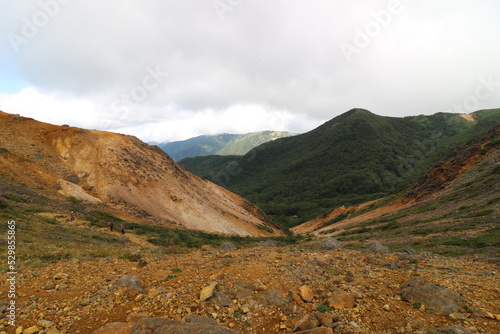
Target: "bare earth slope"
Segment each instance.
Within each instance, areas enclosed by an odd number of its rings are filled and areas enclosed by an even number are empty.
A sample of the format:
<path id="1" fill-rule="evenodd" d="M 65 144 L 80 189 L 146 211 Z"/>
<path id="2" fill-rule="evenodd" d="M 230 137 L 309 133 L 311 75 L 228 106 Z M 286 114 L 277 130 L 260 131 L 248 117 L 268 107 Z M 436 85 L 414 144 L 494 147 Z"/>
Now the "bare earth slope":
<path id="1" fill-rule="evenodd" d="M 265 236 L 271 234 L 266 231 L 272 229 L 276 235 L 281 233 L 271 225 L 266 229 L 258 228 L 267 225 L 265 215 L 257 208 L 238 196 L 220 187 L 193 175 L 179 166 L 160 149 L 146 144 L 134 137 L 109 132 L 88 130 L 66 126 L 55 126 L 15 115 L 0 112 L 0 167 L 2 172 L 49 197 L 60 196 L 69 197 L 95 204 L 101 203 L 124 212 L 132 212 L 137 216 L 147 217 L 163 224 L 205 231 L 246 236 Z"/>

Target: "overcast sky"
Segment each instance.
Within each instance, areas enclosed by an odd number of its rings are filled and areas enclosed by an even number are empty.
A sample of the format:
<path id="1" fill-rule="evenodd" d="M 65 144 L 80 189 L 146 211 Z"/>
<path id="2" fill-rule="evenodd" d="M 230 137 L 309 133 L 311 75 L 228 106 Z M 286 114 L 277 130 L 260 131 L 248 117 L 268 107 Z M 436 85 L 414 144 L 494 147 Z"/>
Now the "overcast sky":
<path id="1" fill-rule="evenodd" d="M 481 109 L 500 107 L 500 1 L 496 0 L 242 0 L 56 0 L 16 1 L 0 0 L 0 109 L 46 122 L 113 131 L 135 135 L 145 141 L 179 140 L 202 134 L 254 132 L 267 129 L 305 132 L 352 108 L 361 107 L 383 116 L 404 116 L 442 112 L 469 112 Z"/>

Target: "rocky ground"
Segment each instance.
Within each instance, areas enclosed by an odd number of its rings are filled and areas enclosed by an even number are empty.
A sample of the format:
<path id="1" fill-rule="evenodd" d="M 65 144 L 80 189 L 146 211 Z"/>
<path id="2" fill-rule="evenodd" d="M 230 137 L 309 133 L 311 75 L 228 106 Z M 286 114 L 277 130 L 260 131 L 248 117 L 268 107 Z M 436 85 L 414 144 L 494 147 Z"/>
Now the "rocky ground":
<path id="1" fill-rule="evenodd" d="M 378 246 L 372 252 L 347 250 L 335 244 L 316 243 L 307 245 L 283 246 L 275 245 L 271 242 L 244 249 L 224 249 L 206 248 L 187 254 L 168 254 L 163 250 L 140 247 L 138 240 L 131 240 L 138 253 L 137 261 L 119 259 L 119 254 L 95 261 L 61 261 L 42 268 L 20 268 L 17 278 L 17 303 L 16 326 L 9 326 L 4 305 L 4 318 L 0 320 L 0 333 L 74 333 L 89 334 L 107 325 L 97 333 L 131 333 L 136 321 L 145 316 L 164 318 L 180 322 L 196 322 L 201 319 L 206 323 L 218 324 L 217 331 L 162 331 L 158 333 L 288 333 L 293 332 L 316 333 L 431 333 L 440 328 L 455 326 L 455 331 L 446 333 L 459 333 L 458 328 L 471 329 L 470 333 L 500 333 L 500 285 L 498 266 L 472 257 L 448 258 L 428 253 L 415 254 L 411 248 L 396 254 Z M 6 280 L 1 280 L 0 301 L 8 303 Z M 151 333 L 147 329 L 137 330 L 133 333 Z M 133 322 L 128 324 L 111 324 L 128 321 Z"/>

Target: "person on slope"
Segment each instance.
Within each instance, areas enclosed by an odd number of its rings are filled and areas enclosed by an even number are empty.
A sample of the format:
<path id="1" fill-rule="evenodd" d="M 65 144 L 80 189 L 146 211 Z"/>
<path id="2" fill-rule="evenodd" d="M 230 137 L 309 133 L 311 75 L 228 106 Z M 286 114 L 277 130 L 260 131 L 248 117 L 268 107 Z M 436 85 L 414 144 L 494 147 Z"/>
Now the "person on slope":
<path id="1" fill-rule="evenodd" d="M 70 221 L 74 221 L 75 219 L 75 212 L 73 211 L 71 211 L 70 216 Z"/>
<path id="2" fill-rule="evenodd" d="M 125 228 L 123 224 L 121 224 L 121 227 L 120 227 L 122 235 L 126 234 L 125 233 Z"/>
<path id="3" fill-rule="evenodd" d="M 111 232 L 113 232 L 113 228 L 114 224 L 111 220 L 109 223 L 108 221 L 108 225 L 109 227 Z"/>

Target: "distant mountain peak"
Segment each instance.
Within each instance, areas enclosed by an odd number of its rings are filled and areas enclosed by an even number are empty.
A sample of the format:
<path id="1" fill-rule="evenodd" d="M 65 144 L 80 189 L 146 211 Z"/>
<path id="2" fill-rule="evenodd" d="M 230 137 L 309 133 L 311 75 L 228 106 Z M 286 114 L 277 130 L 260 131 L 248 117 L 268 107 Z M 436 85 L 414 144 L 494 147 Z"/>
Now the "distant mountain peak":
<path id="1" fill-rule="evenodd" d="M 204 135 L 192 138 L 186 140 L 167 143 L 156 144 L 176 161 L 191 157 L 213 155 L 244 155 L 252 149 L 264 143 L 280 138 L 290 136 L 289 132 L 281 131 L 276 131 L 264 130 L 262 131 L 244 134 L 228 134 Z"/>

